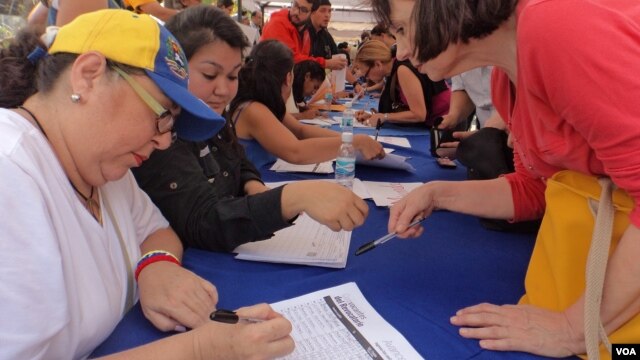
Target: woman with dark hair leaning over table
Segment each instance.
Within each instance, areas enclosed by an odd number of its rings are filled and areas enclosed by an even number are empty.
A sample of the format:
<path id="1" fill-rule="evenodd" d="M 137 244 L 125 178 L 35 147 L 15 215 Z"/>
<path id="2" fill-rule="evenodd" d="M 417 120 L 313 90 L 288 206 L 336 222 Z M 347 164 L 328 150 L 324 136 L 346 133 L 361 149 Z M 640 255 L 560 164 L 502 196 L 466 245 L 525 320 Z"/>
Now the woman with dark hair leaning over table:
<path id="1" fill-rule="evenodd" d="M 389 121 L 398 124 L 409 124 L 432 127 L 437 117 L 444 115 L 448 112 L 451 93 L 446 83 L 442 80 L 436 82 L 432 81 L 425 75 L 418 72 L 407 59 L 402 60 L 392 57 L 391 49 L 380 40 L 370 40 L 360 47 L 354 61 L 362 77 L 377 83 L 386 78 L 386 83 L 379 100 L 378 112 L 373 115 L 361 110 L 356 113 L 357 120 L 375 127 L 378 121 L 384 122 Z"/>
<path id="2" fill-rule="evenodd" d="M 367 204 L 344 187 L 324 181 L 299 181 L 270 190 L 263 184 L 259 173 L 247 158 L 235 135 L 232 122 L 228 120 L 218 135 L 197 142 L 180 138 L 167 150 L 155 152 L 143 165 L 133 171 L 138 183 L 160 209 L 185 245 L 210 250 L 231 251 L 243 243 L 270 238 L 275 231 L 289 226 L 297 215 L 303 212 L 336 231 L 342 229 L 350 230 L 362 224 L 368 213 Z M 182 11 L 165 24 L 183 46 L 191 75 L 188 89 L 216 111 L 223 113 L 227 105 L 236 95 L 238 88 L 238 76 L 242 63 L 242 53 L 247 43 L 242 31 L 233 19 L 220 9 L 208 6 L 199 6 Z"/>
<path id="3" fill-rule="evenodd" d="M 519 305 L 480 304 L 460 310 L 450 319 L 464 337 L 479 339 L 484 349 L 522 351 L 557 357 L 589 352 L 589 358 L 598 356 L 598 318 L 613 343 L 640 343 L 640 206 L 640 96 L 640 77 L 631 74 L 640 74 L 640 5 L 636 0 L 607 1 L 601 0 L 479 0 L 372 0 L 374 13 L 395 32 L 398 42 L 398 59 L 410 59 L 419 70 L 435 80 L 455 75 L 478 66 L 495 65 L 491 90 L 494 104 L 508 124 L 515 150 L 516 172 L 493 180 L 453 182 L 433 181 L 413 191 L 391 208 L 389 231 L 397 231 L 404 237 L 418 236 L 425 230 L 421 227 L 407 228 L 412 219 L 442 209 L 493 218 L 523 220 L 544 216 L 525 282 L 526 294 Z M 620 188 L 614 192 L 616 222 L 612 249 L 604 273 L 601 307 L 597 295 L 593 312 L 584 309 L 593 299 L 585 294 L 596 287 L 585 287 L 585 267 L 594 221 L 586 197 L 598 198 L 601 190 L 596 177 L 609 177 Z M 565 202 L 578 197 L 584 200 L 574 207 L 563 209 Z M 574 223 L 564 236 L 553 237 L 552 232 Z M 589 42 L 583 41 L 588 32 Z"/>
<path id="4" fill-rule="evenodd" d="M 294 65 L 292 92 L 295 104 L 299 111 L 299 113 L 291 113 L 297 119 L 312 119 L 319 115 L 319 109 L 310 109 L 306 103 L 305 98 L 313 96 L 322 85 L 326 77 L 325 70 L 316 61 L 310 60 L 304 60 Z"/>
<path id="5" fill-rule="evenodd" d="M 259 168 L 280 158 L 292 164 L 310 164 L 332 160 L 335 158 L 341 143 L 340 133 L 335 131 L 301 123 L 285 111 L 285 101 L 291 95 L 293 79 L 293 53 L 282 43 L 275 40 L 265 40 L 254 46 L 251 53 L 239 73 L 239 87 L 238 94 L 231 103 L 229 114 L 234 125 L 240 142 L 245 148 L 248 158 Z M 365 159 L 382 158 L 385 154 L 382 145 L 367 135 L 357 133 L 353 138 L 353 144 L 356 150 L 360 151 Z"/>
<path id="6" fill-rule="evenodd" d="M 45 44 L 35 31 L 23 30 L 9 46 L 0 50 L 0 207 L 5 214 L 0 230 L 0 246 L 5 257 L 0 264 L 0 317 L 5 325 L 0 329 L 1 359 L 85 359 L 110 333 L 139 296 L 143 314 L 161 331 L 193 330 L 108 357 L 115 359 L 155 359 L 272 358 L 292 352 L 291 324 L 265 304 L 237 310 L 244 316 L 266 319 L 260 324 L 230 326 L 209 320 L 209 315 L 216 307 L 218 296 L 215 286 L 180 266 L 182 247 L 175 233 L 146 195 L 137 186 L 129 169 L 141 165 L 153 151 L 169 147 L 174 127 L 183 136 L 196 140 L 213 135 L 225 121 L 188 92 L 186 59 L 176 39 L 151 17 L 122 10 L 104 10 L 82 15 L 59 29 L 52 44 Z"/>

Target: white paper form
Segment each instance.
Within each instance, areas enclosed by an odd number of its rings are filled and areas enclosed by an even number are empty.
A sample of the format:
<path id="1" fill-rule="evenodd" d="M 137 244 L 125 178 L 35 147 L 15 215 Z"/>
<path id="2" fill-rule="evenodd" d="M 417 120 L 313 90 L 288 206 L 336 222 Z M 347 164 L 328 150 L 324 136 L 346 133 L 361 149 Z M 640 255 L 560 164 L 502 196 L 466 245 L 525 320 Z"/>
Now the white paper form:
<path id="1" fill-rule="evenodd" d="M 391 206 L 414 189 L 424 184 L 419 182 L 407 183 L 377 182 L 367 181 L 363 181 L 364 186 L 366 187 L 374 202 L 378 206 Z"/>
<path id="2" fill-rule="evenodd" d="M 308 119 L 303 119 L 298 121 L 305 124 L 313 125 L 317 125 L 323 127 L 329 127 L 333 125 L 341 123 L 337 120 L 329 118 L 323 117 L 316 117 L 318 118 Z"/>
<path id="3" fill-rule="evenodd" d="M 332 161 L 329 161 L 320 163 L 303 165 L 298 165 L 289 163 L 279 158 L 272 166 L 270 170 L 278 172 L 292 172 L 309 173 L 330 174 L 335 172 L 332 165 Z"/>
<path id="4" fill-rule="evenodd" d="M 383 136 L 378 136 L 377 141 L 398 146 L 407 148 L 411 148 L 411 146 L 409 140 L 405 137 Z M 376 137 L 370 135 L 371 139 Z"/>
<path id="5" fill-rule="evenodd" d="M 269 262 L 297 264 L 336 268 L 345 268 L 346 264 L 352 232 L 343 231 L 335 232 L 303 213 L 296 220 L 294 225 L 276 232 L 273 237 L 267 240 L 248 243 L 241 245 L 234 250 L 237 254 L 236 259 Z"/>
<path id="6" fill-rule="evenodd" d="M 377 313 L 375 309 L 369 304 L 354 282 L 345 284 L 276 303 L 270 305 L 277 311 L 283 314 L 293 325 L 292 336 L 296 345 L 294 352 L 282 359 L 326 360 L 345 359 L 386 359 L 390 360 L 423 359 L 420 355 L 402 335 Z"/>
<path id="7" fill-rule="evenodd" d="M 362 199 L 370 199 L 371 196 L 361 180 L 357 178 L 353 178 L 353 185 L 352 190 L 356 195 Z M 287 181 L 277 182 L 265 183 L 266 186 L 270 188 L 275 188 L 295 181 Z M 318 179 L 318 181 L 326 181 L 336 183 L 335 179 Z"/>
<path id="8" fill-rule="evenodd" d="M 379 167 L 391 169 L 406 170 L 404 171 L 415 172 L 415 168 L 408 162 L 407 163 L 407 158 L 399 155 L 387 153 L 385 157 L 381 159 L 377 159 L 367 160 L 362 157 L 361 153 L 358 152 L 356 158 L 356 164 Z"/>

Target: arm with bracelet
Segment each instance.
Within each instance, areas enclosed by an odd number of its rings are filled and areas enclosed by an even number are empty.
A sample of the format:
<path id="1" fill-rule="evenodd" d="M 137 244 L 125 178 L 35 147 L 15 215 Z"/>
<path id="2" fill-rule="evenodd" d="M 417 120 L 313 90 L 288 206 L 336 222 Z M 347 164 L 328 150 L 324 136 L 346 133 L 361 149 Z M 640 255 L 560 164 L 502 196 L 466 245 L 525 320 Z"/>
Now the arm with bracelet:
<path id="1" fill-rule="evenodd" d="M 217 290 L 212 284 L 181 266 L 181 262 L 183 250 L 182 245 L 174 231 L 170 227 L 156 231 L 148 236 L 140 246 L 142 255 L 138 262 L 134 272 L 138 287 L 141 306 L 146 317 L 159 329 L 165 331 L 182 331 L 186 328 L 194 328 L 206 322 L 212 309 L 216 306 L 218 299 Z"/>

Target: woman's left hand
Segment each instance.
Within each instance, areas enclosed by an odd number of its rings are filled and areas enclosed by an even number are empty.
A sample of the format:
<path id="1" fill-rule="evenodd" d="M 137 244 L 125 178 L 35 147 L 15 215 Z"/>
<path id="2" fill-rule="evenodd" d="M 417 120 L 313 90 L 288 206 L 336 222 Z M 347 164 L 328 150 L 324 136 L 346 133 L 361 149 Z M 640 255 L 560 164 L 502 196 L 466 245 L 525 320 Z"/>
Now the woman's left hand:
<path id="1" fill-rule="evenodd" d="M 460 326 L 459 332 L 462 337 L 481 340 L 479 344 L 483 349 L 505 351 L 521 351 L 549 357 L 563 357 L 586 352 L 583 331 L 575 331 L 567 316 L 564 312 L 556 312 L 529 305 L 496 305 L 484 303 L 459 310 L 451 320 L 452 325 Z"/>
<path id="2" fill-rule="evenodd" d="M 320 116 L 320 111 L 317 109 L 307 109 L 302 112 L 298 113 L 301 115 L 297 118 L 300 119 L 313 119 L 319 116 Z"/>
<path id="3" fill-rule="evenodd" d="M 150 321 L 159 329 L 164 331 L 181 330 L 185 327 L 190 328 L 198 327 L 208 321 L 210 313 L 214 310 L 218 300 L 218 294 L 214 285 L 182 267 L 170 262 L 163 261 L 149 264 L 139 273 L 138 284 L 141 306 L 146 318 Z"/>

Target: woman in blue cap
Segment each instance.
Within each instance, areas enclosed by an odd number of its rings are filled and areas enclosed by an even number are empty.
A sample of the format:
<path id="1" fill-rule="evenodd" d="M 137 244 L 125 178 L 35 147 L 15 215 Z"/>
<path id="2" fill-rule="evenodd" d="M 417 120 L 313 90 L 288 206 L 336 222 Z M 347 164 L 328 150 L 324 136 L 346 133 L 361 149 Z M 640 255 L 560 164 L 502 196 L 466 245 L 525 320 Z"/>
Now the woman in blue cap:
<path id="1" fill-rule="evenodd" d="M 280 356 L 292 351 L 291 324 L 264 305 L 241 309 L 240 314 L 267 320 L 260 324 L 229 326 L 207 320 L 217 304 L 217 292 L 213 285 L 180 266 L 182 247 L 178 238 L 157 209 L 137 186 L 129 169 L 141 165 L 153 151 L 168 148 L 175 129 L 182 137 L 198 140 L 210 137 L 223 126 L 224 120 L 187 91 L 186 58 L 174 37 L 150 17 L 121 10 L 104 10 L 82 16 L 42 40 L 33 32 L 22 32 L 8 48 L 0 52 L 0 174 L 0 207 L 8 212 L 0 231 L 0 247 L 5 257 L 0 266 L 0 315 L 5 325 L 0 331 L 2 358 L 13 359 L 85 358 L 105 339 L 139 296 L 144 315 L 161 331 L 195 329 L 115 356 L 123 358 L 206 359 L 214 356 L 245 358 L 255 356 L 262 358 Z"/>

